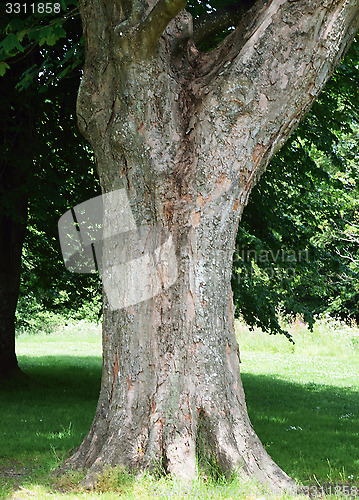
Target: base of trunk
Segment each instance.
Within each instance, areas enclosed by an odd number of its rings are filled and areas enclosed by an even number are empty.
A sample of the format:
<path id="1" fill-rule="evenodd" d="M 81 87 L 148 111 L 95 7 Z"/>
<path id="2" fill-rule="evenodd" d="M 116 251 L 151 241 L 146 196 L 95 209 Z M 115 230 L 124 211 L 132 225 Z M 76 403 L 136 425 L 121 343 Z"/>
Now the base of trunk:
<path id="1" fill-rule="evenodd" d="M 232 294 L 230 287 L 232 247 L 223 243 L 225 237 L 236 232 L 220 227 L 211 240 L 204 232 L 184 229 L 172 239 L 178 247 L 178 278 L 172 287 L 152 298 L 126 308 L 113 310 L 104 293 L 103 348 L 103 370 L 100 396 L 93 424 L 88 434 L 77 451 L 65 464 L 62 470 L 87 470 L 83 485 L 90 488 L 96 481 L 99 473 L 106 467 L 123 466 L 135 471 L 160 469 L 181 481 L 192 482 L 199 474 L 197 457 L 199 450 L 211 457 L 226 474 L 237 473 L 244 481 L 253 480 L 276 492 L 292 488 L 294 483 L 270 458 L 253 429 L 248 416 L 240 374 L 239 347 L 235 336 Z M 140 276 L 136 286 L 142 287 Z"/>
<path id="2" fill-rule="evenodd" d="M 15 360 L 9 360 L 7 359 L 2 362 L 0 360 L 0 381 L 14 381 L 19 380 L 19 381 L 28 379 L 26 375 L 22 372 L 18 365 L 16 357 L 15 356 Z"/>
<path id="3" fill-rule="evenodd" d="M 87 471 L 82 485 L 89 489 L 95 485 L 100 474 L 107 467 L 123 466 L 133 471 L 149 470 L 171 475 L 182 482 L 189 483 L 203 473 L 207 474 L 201 464 L 210 463 L 229 477 L 236 473 L 245 482 L 250 481 L 264 486 L 274 493 L 294 489 L 295 483 L 269 456 L 253 429 L 248 416 L 240 378 L 230 381 L 222 375 L 215 381 L 203 387 L 204 382 L 200 370 L 198 379 L 184 377 L 180 384 L 177 378 L 172 387 L 163 385 L 156 388 L 156 393 L 151 392 L 146 394 L 141 390 L 141 402 L 139 399 L 138 384 L 131 385 L 129 380 L 126 389 L 127 397 L 122 406 L 111 403 L 111 395 L 107 392 L 109 404 L 105 404 L 102 398 L 105 388 L 103 388 L 96 414 L 91 430 L 73 456 L 66 461 L 59 474 L 70 470 Z M 141 403 L 147 399 L 149 403 L 148 413 L 144 415 Z M 175 392 L 178 385 L 182 387 L 181 393 Z M 228 360 L 232 356 L 228 349 Z"/>
<path id="4" fill-rule="evenodd" d="M 152 449 L 152 454 L 139 448 L 136 453 L 144 455 L 141 465 L 131 467 L 128 463 L 134 460 L 124 449 L 119 442 L 120 430 L 114 431 L 104 438 L 92 432 L 76 452 L 58 472 L 59 474 L 75 470 L 86 470 L 86 475 L 81 484 L 89 490 L 95 486 L 101 473 L 108 467 L 124 466 L 135 472 L 147 470 L 165 475 L 170 474 L 182 483 L 187 484 L 192 482 L 202 475 L 211 475 L 211 469 L 223 473 L 229 478 L 236 474 L 246 484 L 263 486 L 269 491 L 275 493 L 294 490 L 295 484 L 273 461 L 264 449 L 254 432 L 242 427 L 241 432 L 233 433 L 227 420 L 213 422 L 213 430 L 209 426 L 211 419 L 207 419 L 202 429 L 206 429 L 204 433 L 199 432 L 196 440 L 194 435 L 184 434 L 178 434 L 174 428 L 171 436 L 167 435 L 165 439 L 161 422 L 151 429 L 147 450 Z M 97 459 L 89 466 L 94 455 Z"/>

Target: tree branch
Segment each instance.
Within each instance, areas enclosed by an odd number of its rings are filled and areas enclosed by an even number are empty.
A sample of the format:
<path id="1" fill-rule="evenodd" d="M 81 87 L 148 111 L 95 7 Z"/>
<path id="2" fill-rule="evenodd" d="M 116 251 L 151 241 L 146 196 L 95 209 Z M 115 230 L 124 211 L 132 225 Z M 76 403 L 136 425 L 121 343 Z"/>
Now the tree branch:
<path id="1" fill-rule="evenodd" d="M 146 49 L 152 49 L 156 44 L 169 23 L 173 19 L 186 7 L 187 0 L 158 0 L 158 1 L 142 24 L 141 29 L 142 35 L 142 39 L 145 44 Z"/>
<path id="2" fill-rule="evenodd" d="M 200 139 L 201 149 L 198 162 L 202 175 L 209 179 L 215 179 L 207 190 L 213 196 L 219 185 L 224 186 L 223 175 L 228 181 L 228 194 L 231 188 L 233 204 L 236 208 L 245 206 L 251 189 L 265 169 L 270 159 L 281 147 L 306 113 L 348 48 L 359 28 L 359 0 L 332 0 L 327 3 L 319 3 L 315 0 L 298 1 L 288 0 L 257 0 L 245 14 L 235 30 L 210 53 L 196 52 L 196 67 L 201 80 L 198 85 L 201 99 L 193 129 Z"/>
<path id="3" fill-rule="evenodd" d="M 249 10 L 254 4 L 256 0 L 240 0 L 240 1 L 221 10 L 205 15 L 194 21 L 194 28 L 193 39 L 196 45 L 218 33 L 218 32 L 227 28 L 232 25 L 236 25 L 241 19 L 245 12 Z"/>

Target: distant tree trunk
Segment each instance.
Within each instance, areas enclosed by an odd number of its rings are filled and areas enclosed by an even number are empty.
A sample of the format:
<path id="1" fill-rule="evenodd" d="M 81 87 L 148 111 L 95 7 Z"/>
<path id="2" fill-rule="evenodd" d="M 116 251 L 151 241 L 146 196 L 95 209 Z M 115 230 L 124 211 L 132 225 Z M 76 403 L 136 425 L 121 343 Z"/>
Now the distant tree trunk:
<path id="1" fill-rule="evenodd" d="M 10 70 L 1 82 L 2 86 L 2 92 L 0 98 L 1 113 L 0 118 L 0 145 L 1 149 L 0 178 L 0 378 L 10 378 L 21 373 L 18 366 L 15 348 L 15 315 L 19 294 L 22 250 L 26 232 L 28 202 L 29 180 L 33 171 L 33 162 L 35 146 L 34 135 L 33 113 L 34 97 L 27 92 L 19 93 L 15 87 L 28 62 L 33 60 L 28 57 L 23 66 Z"/>
<path id="2" fill-rule="evenodd" d="M 25 236 L 26 226 L 24 222 L 16 221 L 11 217 L 3 214 L 0 218 L 0 378 L 8 378 L 13 376 L 20 372 L 15 351 L 15 315 L 19 292 L 22 248 Z M 24 217 L 26 217 L 26 200 L 23 200 L 22 212 Z"/>
<path id="3" fill-rule="evenodd" d="M 245 477 L 253 477 L 275 489 L 287 489 L 293 482 L 268 456 L 250 424 L 240 377 L 238 344 L 235 338 L 231 286 L 231 264 L 238 224 L 251 189 L 269 161 L 304 115 L 338 63 L 357 30 L 359 9 L 356 0 L 313 1 L 260 0 L 243 17 L 237 28 L 217 49 L 207 54 L 200 53 L 192 41 L 192 18 L 183 9 L 181 2 L 160 0 L 149 14 L 146 2 L 135 2 L 131 8 L 119 1 L 83 0 L 80 5 L 87 45 L 87 58 L 78 100 L 79 125 L 95 150 L 103 192 L 126 188 L 136 223 L 158 225 L 170 231 L 176 249 L 179 277 L 171 288 L 151 299 L 120 310 L 112 310 L 105 295 L 103 333 L 103 376 L 99 402 L 91 430 L 66 467 L 89 469 L 85 482 L 91 485 L 102 466 L 122 464 L 141 469 L 159 464 L 179 478 L 190 479 L 196 476 L 196 450 L 201 440 L 226 471 L 236 470 Z"/>

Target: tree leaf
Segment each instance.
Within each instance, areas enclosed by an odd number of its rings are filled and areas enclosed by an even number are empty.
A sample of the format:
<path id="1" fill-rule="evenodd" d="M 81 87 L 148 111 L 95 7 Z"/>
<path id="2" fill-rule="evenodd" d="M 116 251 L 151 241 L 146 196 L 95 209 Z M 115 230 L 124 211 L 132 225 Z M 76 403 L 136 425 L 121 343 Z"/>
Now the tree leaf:
<path id="1" fill-rule="evenodd" d="M 5 52 L 9 54 L 15 49 L 23 53 L 24 49 L 20 43 L 18 37 L 13 33 L 9 33 L 1 43 L 0 46 Z"/>
<path id="2" fill-rule="evenodd" d="M 3 75 L 7 72 L 5 71 L 11 67 L 5 62 L 0 62 L 0 76 L 5 76 Z"/>
<path id="3" fill-rule="evenodd" d="M 55 45 L 58 40 L 66 37 L 66 31 L 60 26 L 48 26 L 41 31 L 39 39 L 39 45 L 41 46 L 45 44 L 45 43 L 50 46 L 51 46 Z"/>

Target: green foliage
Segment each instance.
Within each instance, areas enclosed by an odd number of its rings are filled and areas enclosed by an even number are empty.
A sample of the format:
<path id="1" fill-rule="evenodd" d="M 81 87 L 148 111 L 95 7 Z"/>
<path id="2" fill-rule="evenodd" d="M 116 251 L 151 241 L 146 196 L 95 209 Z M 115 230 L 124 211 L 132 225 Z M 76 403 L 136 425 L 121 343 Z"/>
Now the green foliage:
<path id="1" fill-rule="evenodd" d="M 22 52 L 24 51 L 24 47 L 20 44 L 19 39 L 17 35 L 13 33 L 9 33 L 0 44 L 0 51 L 10 56 L 18 51 Z"/>
<path id="2" fill-rule="evenodd" d="M 1 26 L 3 45 L 7 51 L 7 62 L 3 64 L 10 67 L 1 80 L 2 88 L 7 90 L 2 94 L 3 127 L 5 139 L 0 147 L 1 154 L 7 161 L 7 171 L 11 173 L 12 182 L 5 186 L 1 193 L 0 210 L 18 219 L 18 199 L 28 200 L 28 228 L 23 252 L 19 307 L 17 313 L 17 327 L 49 330 L 53 328 L 47 311 L 60 311 L 70 317 L 82 318 L 85 314 L 94 319 L 99 316 L 101 309 L 101 284 L 98 276 L 83 276 L 72 274 L 65 269 L 62 259 L 57 230 L 58 219 L 67 210 L 99 193 L 99 186 L 96 175 L 93 154 L 78 131 L 75 116 L 76 98 L 81 72 L 80 66 L 83 58 L 83 45 L 81 24 L 75 10 L 68 10 L 78 2 L 66 1 L 60 16 L 33 14 L 29 16 L 19 15 L 10 19 L 5 17 Z M 15 38 L 21 41 L 26 49 L 26 57 L 19 59 L 16 55 Z M 34 323 L 33 312 L 37 310 L 37 319 Z M 31 134 L 28 128 L 27 124 L 31 122 Z M 65 40 L 64 26 L 67 30 Z"/>
<path id="3" fill-rule="evenodd" d="M 10 67 L 6 62 L 0 62 L 0 76 L 4 76 L 5 73 L 7 69 L 11 68 Z"/>
<path id="4" fill-rule="evenodd" d="M 17 335 L 21 335 L 25 333 L 36 334 L 42 332 L 48 334 L 52 334 L 62 327 L 74 321 L 86 320 L 95 323 L 99 321 L 102 305 L 102 296 L 100 292 L 88 282 L 79 292 L 77 302 L 68 304 L 70 294 L 63 288 L 66 283 L 65 279 L 56 289 L 55 287 L 49 292 L 54 296 L 46 300 L 38 296 L 42 286 L 34 287 L 36 293 L 29 291 L 27 295 L 24 294 L 24 283 L 28 286 L 26 273 L 22 278 L 23 284 L 16 312 L 16 327 Z"/>
<path id="5" fill-rule="evenodd" d="M 78 0 L 59 0 L 60 9 L 54 10 L 55 2 L 45 3 L 38 0 L 29 4 L 21 3 L 20 12 L 5 13 L 0 24 L 0 76 L 4 76 L 7 70 L 21 61 L 21 54 L 28 55 L 35 51 L 40 53 L 43 59 L 26 68 L 16 84 L 19 89 L 23 90 L 42 81 L 41 91 L 45 91 L 47 87 L 65 76 L 83 62 L 83 42 L 76 33 L 81 33 L 81 28 L 78 10 Z M 39 5 L 46 5 L 51 7 L 48 12 L 39 9 Z M 0 9 L 4 11 L 6 7 L 2 5 Z M 48 50 L 53 47 L 53 52 Z"/>
<path id="6" fill-rule="evenodd" d="M 73 206 L 99 194 L 99 185 L 95 171 L 94 159 L 91 151 L 78 132 L 73 112 L 75 103 L 77 80 L 71 79 L 68 84 L 70 88 L 66 90 L 65 81 L 61 84 L 68 93 L 66 103 L 62 102 L 62 98 L 48 96 L 43 105 L 43 114 L 38 117 L 38 132 L 42 139 L 41 151 L 34 161 L 36 166 L 30 191 L 28 229 L 24 247 L 20 297 L 34 296 L 43 309 L 61 311 L 80 319 L 86 313 L 93 319 L 101 314 L 101 282 L 98 275 L 81 275 L 68 272 L 63 263 L 58 234 L 58 221 L 61 215 Z M 18 320 L 24 322 L 26 314 L 20 305 Z M 41 186 L 41 190 L 35 188 Z"/>

